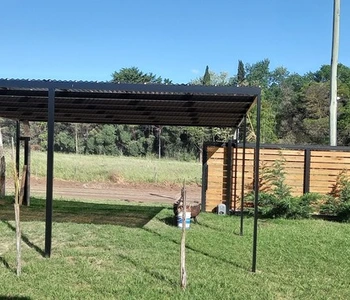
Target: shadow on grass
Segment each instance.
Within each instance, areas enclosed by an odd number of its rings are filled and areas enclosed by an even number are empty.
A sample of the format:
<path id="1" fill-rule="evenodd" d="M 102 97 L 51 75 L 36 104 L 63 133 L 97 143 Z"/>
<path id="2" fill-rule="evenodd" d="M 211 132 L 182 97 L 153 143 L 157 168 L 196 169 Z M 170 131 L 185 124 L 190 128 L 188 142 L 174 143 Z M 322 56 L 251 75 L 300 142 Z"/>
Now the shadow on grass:
<path id="1" fill-rule="evenodd" d="M 241 265 L 235 262 L 222 257 L 219 257 L 207 252 L 200 249 L 197 249 L 188 245 L 185 245 L 186 249 L 196 252 L 202 255 L 215 260 L 229 264 L 236 267 L 244 270 L 248 270 L 248 269 Z M 180 246 L 181 242 L 167 237 L 162 235 L 159 233 L 148 228 L 146 228 L 144 227 L 143 229 L 148 232 L 158 236 L 159 237 L 163 239 L 165 239 L 174 243 L 179 246 Z"/>
<path id="2" fill-rule="evenodd" d="M 21 237 L 22 241 L 28 245 L 31 248 L 38 252 L 41 256 L 45 257 L 45 254 L 43 250 L 39 247 L 31 242 L 27 236 L 22 233 L 21 232 Z M 2 222 L 8 226 L 12 231 L 16 232 L 16 228 L 13 226 L 7 221 L 2 220 Z"/>
<path id="3" fill-rule="evenodd" d="M 137 268 L 141 268 L 143 272 L 144 272 L 159 280 L 169 283 L 171 285 L 175 285 L 178 284 L 174 281 L 168 278 L 164 275 L 159 272 L 150 270 L 148 267 L 142 265 L 129 257 L 126 256 L 121 254 L 118 254 L 119 257 L 125 260 L 133 265 Z"/>
<path id="4" fill-rule="evenodd" d="M 11 299 L 16 300 L 14 299 L 19 300 L 28 300 L 32 299 L 30 297 L 22 296 L 4 296 L 0 295 L 0 300 L 13 300 Z"/>
<path id="5" fill-rule="evenodd" d="M 13 270 L 8 263 L 4 258 L 0 256 L 0 263 L 1 263 L 9 270 L 13 271 Z"/>
<path id="6" fill-rule="evenodd" d="M 141 228 L 157 215 L 164 207 L 158 206 L 111 204 L 90 203 L 84 202 L 57 200 L 53 200 L 53 222 L 62 222 L 102 224 L 117 225 L 131 227 Z M 45 221 L 45 200 L 40 198 L 32 197 L 31 200 L 31 206 L 21 206 L 21 222 L 32 221 Z M 14 210 L 12 202 L 13 197 L 5 197 L 5 199 L 0 202 L 0 220 L 7 221 L 14 221 Z"/>
<path id="7" fill-rule="evenodd" d="M 164 218 L 158 219 L 161 221 L 165 223 L 166 225 L 171 226 L 177 226 L 177 220 L 175 216 L 169 216 Z"/>

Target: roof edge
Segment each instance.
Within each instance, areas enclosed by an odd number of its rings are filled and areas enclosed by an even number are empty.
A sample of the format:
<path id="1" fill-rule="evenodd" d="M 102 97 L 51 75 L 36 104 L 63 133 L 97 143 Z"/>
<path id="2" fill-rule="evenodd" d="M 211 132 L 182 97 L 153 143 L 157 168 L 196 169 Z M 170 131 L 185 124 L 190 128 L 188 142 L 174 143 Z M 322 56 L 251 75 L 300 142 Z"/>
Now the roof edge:
<path id="1" fill-rule="evenodd" d="M 20 88 L 29 89 L 33 88 L 44 89 L 61 89 L 66 90 L 73 89 L 90 90 L 113 91 L 129 92 L 160 93 L 189 94 L 195 93 L 208 94 L 231 94 L 257 96 L 261 94 L 261 89 L 258 87 L 247 87 L 225 86 L 212 86 L 190 85 L 183 84 L 179 85 L 171 84 L 151 84 L 153 83 L 145 84 L 123 83 L 104 82 L 82 81 L 69 81 L 47 80 L 14 79 L 4 79 L 0 78 L 0 88 L 6 88 L 11 89 Z"/>

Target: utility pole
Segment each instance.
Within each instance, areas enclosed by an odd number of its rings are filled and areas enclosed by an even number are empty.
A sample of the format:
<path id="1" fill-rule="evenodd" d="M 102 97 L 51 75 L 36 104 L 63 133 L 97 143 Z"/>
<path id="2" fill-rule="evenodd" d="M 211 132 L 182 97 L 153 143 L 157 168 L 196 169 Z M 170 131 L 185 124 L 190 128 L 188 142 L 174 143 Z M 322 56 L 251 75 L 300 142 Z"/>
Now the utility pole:
<path id="1" fill-rule="evenodd" d="M 332 49 L 331 68 L 331 88 L 330 111 L 330 146 L 337 146 L 337 69 L 338 63 L 339 41 L 339 27 L 340 21 L 339 23 L 340 15 L 340 0 L 334 0 L 333 21 Z"/>

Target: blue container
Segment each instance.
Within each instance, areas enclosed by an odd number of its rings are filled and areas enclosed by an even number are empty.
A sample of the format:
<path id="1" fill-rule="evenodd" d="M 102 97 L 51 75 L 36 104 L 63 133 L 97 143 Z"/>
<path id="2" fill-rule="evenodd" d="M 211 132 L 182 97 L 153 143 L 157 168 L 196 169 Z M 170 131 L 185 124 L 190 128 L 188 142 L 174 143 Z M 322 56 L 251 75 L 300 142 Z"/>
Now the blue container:
<path id="1" fill-rule="evenodd" d="M 185 228 L 188 229 L 190 228 L 191 214 L 191 212 L 186 212 L 186 217 Z M 180 212 L 177 216 L 177 224 L 178 228 L 182 228 L 182 212 Z"/>

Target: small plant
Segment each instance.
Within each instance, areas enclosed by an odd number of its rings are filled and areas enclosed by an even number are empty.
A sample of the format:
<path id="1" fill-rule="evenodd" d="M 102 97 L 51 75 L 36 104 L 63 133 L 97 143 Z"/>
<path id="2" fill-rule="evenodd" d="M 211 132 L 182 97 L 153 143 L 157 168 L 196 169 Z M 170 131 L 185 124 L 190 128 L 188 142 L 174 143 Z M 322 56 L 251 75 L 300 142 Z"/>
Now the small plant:
<path id="1" fill-rule="evenodd" d="M 300 197 L 293 197 L 291 194 L 291 188 L 285 183 L 286 173 L 284 169 L 285 165 L 285 160 L 283 157 L 280 159 L 275 161 L 269 169 L 264 163 L 261 172 L 261 177 L 259 180 L 259 191 L 258 212 L 261 218 L 290 218 L 294 219 L 309 218 L 311 214 L 315 209 L 316 203 L 318 203 L 321 196 L 317 194 L 306 194 Z M 248 203 L 254 201 L 254 192 L 250 192 L 245 198 Z M 252 215 L 253 211 L 250 207 L 249 211 Z"/>
<path id="2" fill-rule="evenodd" d="M 338 212 L 339 204 L 339 199 L 335 197 L 328 195 L 327 194 L 326 199 L 320 206 L 320 211 L 319 209 L 320 214 L 336 216 Z"/>
<path id="3" fill-rule="evenodd" d="M 285 165 L 285 159 L 282 157 L 281 159 L 277 160 L 274 161 L 271 168 L 267 170 L 265 174 L 267 181 L 271 183 L 272 187 L 272 190 L 275 195 L 281 199 L 283 199 L 291 196 L 291 189 L 285 182 L 286 177 L 286 173 L 284 169 Z"/>
<path id="4" fill-rule="evenodd" d="M 305 194 L 305 195 L 298 197 L 292 197 L 286 198 L 285 202 L 288 202 L 288 208 L 287 212 L 285 216 L 287 218 L 295 219 L 310 218 L 312 211 L 313 213 L 313 208 L 311 205 L 311 201 L 313 198 L 313 196 L 309 196 L 309 194 Z"/>
<path id="5" fill-rule="evenodd" d="M 321 207 L 320 212 L 326 214 L 337 216 L 338 220 L 343 221 L 350 221 L 350 180 L 345 169 L 338 174 L 338 175 L 335 183 L 332 188 L 331 192 L 327 195 L 327 199 Z"/>

